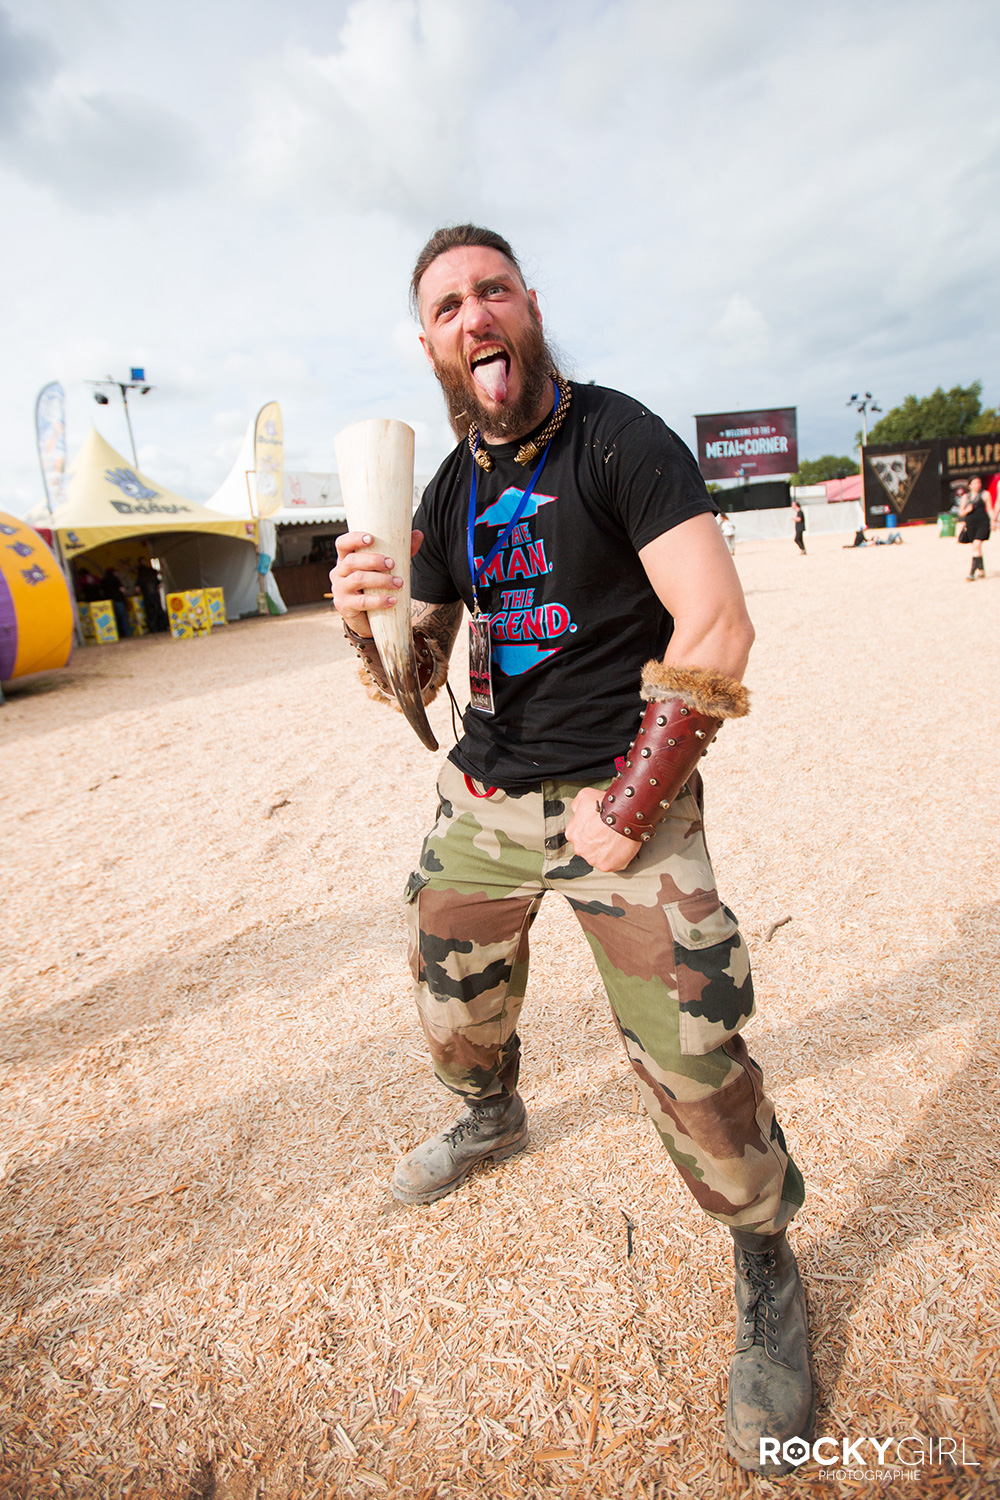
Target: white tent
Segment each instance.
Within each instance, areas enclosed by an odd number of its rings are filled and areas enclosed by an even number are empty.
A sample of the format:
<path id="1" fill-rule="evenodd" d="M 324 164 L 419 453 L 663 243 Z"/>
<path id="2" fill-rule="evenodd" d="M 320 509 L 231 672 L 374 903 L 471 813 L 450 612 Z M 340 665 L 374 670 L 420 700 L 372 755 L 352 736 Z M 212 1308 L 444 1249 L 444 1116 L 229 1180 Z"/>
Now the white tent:
<path id="1" fill-rule="evenodd" d="M 249 423 L 235 461 L 229 473 L 210 501 L 214 510 L 230 515 L 251 518 L 258 516 L 256 477 L 256 434 L 258 417 L 254 416 Z M 267 519 L 258 519 L 259 558 L 268 563 L 262 578 L 262 586 L 268 598 L 270 613 L 286 614 L 286 606 L 282 598 L 272 571 L 276 547 L 276 535 L 272 522 Z"/>
<path id="2" fill-rule="evenodd" d="M 255 438 L 256 416 L 250 421 L 235 461 L 229 473 L 209 502 L 212 509 L 231 516 L 251 518 L 257 515 L 257 504 L 255 476 Z"/>

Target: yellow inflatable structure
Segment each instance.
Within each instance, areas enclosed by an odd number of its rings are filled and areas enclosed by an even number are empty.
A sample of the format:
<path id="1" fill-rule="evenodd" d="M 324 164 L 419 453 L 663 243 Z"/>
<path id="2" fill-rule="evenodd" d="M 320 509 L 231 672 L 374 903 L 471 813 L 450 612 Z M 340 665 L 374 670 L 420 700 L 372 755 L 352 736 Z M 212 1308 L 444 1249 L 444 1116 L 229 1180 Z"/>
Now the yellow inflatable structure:
<path id="1" fill-rule="evenodd" d="M 54 554 L 35 530 L 16 517 L 0 512 L 0 682 L 64 666 L 69 660 L 73 643 L 74 607 L 65 578 Z"/>

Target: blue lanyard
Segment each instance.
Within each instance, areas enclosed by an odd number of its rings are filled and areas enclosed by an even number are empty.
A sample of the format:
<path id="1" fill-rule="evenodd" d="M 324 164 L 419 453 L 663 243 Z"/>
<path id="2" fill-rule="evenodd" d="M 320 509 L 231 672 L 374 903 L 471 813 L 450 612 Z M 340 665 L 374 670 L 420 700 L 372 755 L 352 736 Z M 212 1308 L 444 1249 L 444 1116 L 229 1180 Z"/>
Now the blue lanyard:
<path id="1" fill-rule="evenodd" d="M 499 553 L 506 544 L 522 517 L 545 463 L 551 444 L 551 437 L 543 452 L 540 460 L 522 496 L 516 511 L 478 570 L 475 565 L 474 544 L 475 517 L 477 498 L 477 476 L 478 466 L 473 457 L 467 532 L 467 548 L 470 573 L 472 581 L 474 608 L 478 613 L 478 600 L 476 594 L 477 581 L 485 585 L 486 581 L 485 575 Z M 557 411 L 560 397 L 556 386 L 556 399 L 553 412 Z M 480 439 L 477 435 L 475 453 L 478 449 Z"/>

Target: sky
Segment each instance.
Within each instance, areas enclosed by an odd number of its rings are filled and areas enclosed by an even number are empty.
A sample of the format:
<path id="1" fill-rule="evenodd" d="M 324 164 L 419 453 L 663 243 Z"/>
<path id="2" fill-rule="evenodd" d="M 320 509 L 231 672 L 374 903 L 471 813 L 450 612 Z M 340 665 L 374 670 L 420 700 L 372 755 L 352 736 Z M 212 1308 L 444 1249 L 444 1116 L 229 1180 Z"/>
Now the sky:
<path id="1" fill-rule="evenodd" d="M 288 470 L 331 471 L 335 433 L 364 417 L 397 417 L 416 429 L 418 474 L 430 474 L 454 443 L 406 301 L 414 256 L 438 224 L 474 220 L 501 231 L 519 254 L 566 374 L 626 391 L 654 409 L 693 447 L 695 413 L 797 406 L 800 457 L 851 452 L 859 421 L 847 398 L 869 389 L 885 410 L 908 395 L 981 379 L 985 404 L 1000 401 L 1000 326 L 995 315 L 1000 234 L 1000 14 L 994 0 L 825 0 L 398 0 L 170 0 L 0 0 L 0 263 L 5 291 L 0 389 L 0 507 L 21 515 L 42 498 L 33 422 L 37 391 L 53 379 L 66 387 L 71 456 L 93 423 L 119 452 L 130 453 L 120 400 L 99 408 L 87 382 L 142 366 L 154 389 L 132 405 L 140 468 L 181 495 L 208 500 L 231 467 L 247 424 L 265 400 L 282 403 Z"/>

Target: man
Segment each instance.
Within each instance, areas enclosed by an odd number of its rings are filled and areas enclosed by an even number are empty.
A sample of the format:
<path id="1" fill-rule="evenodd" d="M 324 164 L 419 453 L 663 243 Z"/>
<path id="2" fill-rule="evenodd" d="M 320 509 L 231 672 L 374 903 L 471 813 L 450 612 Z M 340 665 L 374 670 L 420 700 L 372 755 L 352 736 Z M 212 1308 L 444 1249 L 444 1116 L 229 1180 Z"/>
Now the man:
<path id="1" fill-rule="evenodd" d="M 108 599 L 112 604 L 119 636 L 123 638 L 131 637 L 132 631 L 128 616 L 123 585 L 117 570 L 110 566 L 102 574 L 102 598 Z"/>
<path id="2" fill-rule="evenodd" d="M 739 1031 L 754 1009 L 748 959 L 734 918 L 718 897 L 702 833 L 700 759 L 723 720 L 748 711 L 742 678 L 753 636 L 737 577 L 691 452 L 657 417 L 620 393 L 565 381 L 545 343 L 538 305 L 507 242 L 494 232 L 467 225 L 436 232 L 418 258 L 411 285 L 423 347 L 441 385 L 459 443 L 432 480 L 415 518 L 412 621 L 426 702 L 443 682 L 464 607 L 472 615 L 470 703 L 461 740 L 441 771 L 439 815 L 406 891 L 417 1004 L 438 1078 L 467 1105 L 453 1125 L 411 1152 L 394 1170 L 393 1194 L 406 1203 L 428 1203 L 458 1188 L 478 1162 L 511 1156 L 527 1142 L 526 1111 L 517 1089 L 520 1055 L 517 1021 L 526 986 L 529 928 L 546 889 L 567 895 L 592 948 L 648 1113 L 695 1199 L 733 1233 L 738 1323 L 726 1423 L 729 1451 L 745 1467 L 773 1474 L 785 1470 L 774 1443 L 811 1436 L 812 1408 L 804 1294 L 784 1230 L 803 1200 L 803 1184 Z M 362 533 L 340 537 L 332 591 L 373 696 L 390 696 L 367 618 L 372 610 L 393 608 L 402 578 Z"/>

